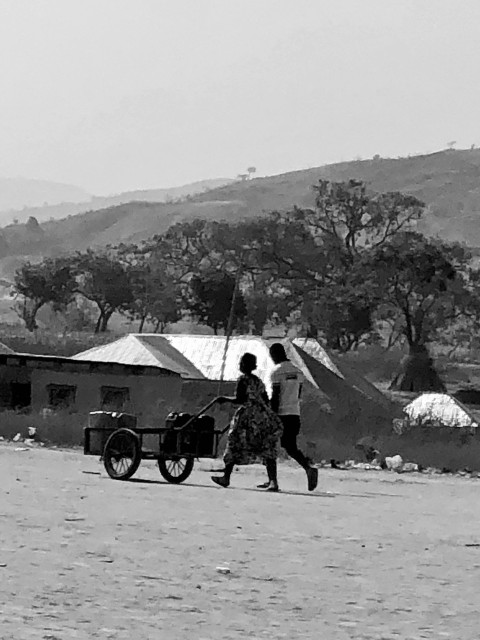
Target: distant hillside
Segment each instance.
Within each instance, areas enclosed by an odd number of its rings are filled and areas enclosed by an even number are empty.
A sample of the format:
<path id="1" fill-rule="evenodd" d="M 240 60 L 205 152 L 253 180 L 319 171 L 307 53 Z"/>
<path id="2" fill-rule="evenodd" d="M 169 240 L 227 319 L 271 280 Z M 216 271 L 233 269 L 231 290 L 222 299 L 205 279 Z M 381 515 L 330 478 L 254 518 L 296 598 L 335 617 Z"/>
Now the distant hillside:
<path id="1" fill-rule="evenodd" d="M 42 255 L 124 241 L 138 241 L 163 232 L 175 222 L 200 218 L 221 219 L 235 221 L 273 209 L 287 209 L 296 204 L 300 206 L 312 206 L 314 198 L 311 187 L 321 178 L 340 180 L 355 178 L 365 180 L 375 192 L 396 190 L 415 195 L 429 206 L 421 228 L 427 233 L 440 236 L 446 239 L 463 241 L 474 247 L 480 247 L 480 150 L 458 151 L 450 150 L 428 155 L 398 159 L 380 159 L 340 163 L 322 167 L 228 184 L 190 198 L 185 202 L 176 204 L 140 202 L 132 202 L 41 224 L 38 229 L 34 224 L 10 226 L 0 231 L 0 256 Z M 8 265 L 14 264 L 11 256 Z"/>
<path id="2" fill-rule="evenodd" d="M 20 220 L 26 220 L 28 216 L 23 216 L 19 210 L 29 207 L 42 207 L 46 205 L 56 205 L 62 202 L 68 202 L 77 203 L 90 201 L 91 195 L 81 188 L 71 185 L 46 181 L 21 178 L 0 178 L 0 223 L 7 224 L 16 217 Z"/>
<path id="3" fill-rule="evenodd" d="M 0 207 L 0 224 L 7 225 L 15 219 L 22 223 L 27 221 L 29 217 L 34 217 L 40 222 L 45 222 L 54 219 L 60 219 L 89 211 L 94 211 L 135 201 L 140 202 L 168 202 L 202 193 L 208 190 L 214 189 L 228 184 L 234 180 L 226 178 L 209 179 L 177 187 L 129 191 L 107 197 L 89 196 L 82 201 L 65 198 L 45 207 L 43 201 L 41 206 L 22 206 L 21 210 L 2 212 Z"/>

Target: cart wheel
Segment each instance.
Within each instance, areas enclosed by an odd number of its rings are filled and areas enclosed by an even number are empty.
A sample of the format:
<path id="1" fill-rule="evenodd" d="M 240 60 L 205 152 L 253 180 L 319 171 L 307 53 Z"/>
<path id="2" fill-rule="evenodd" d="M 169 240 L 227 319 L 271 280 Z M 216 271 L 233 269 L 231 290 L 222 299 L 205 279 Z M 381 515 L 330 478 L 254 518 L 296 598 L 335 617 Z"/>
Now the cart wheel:
<path id="1" fill-rule="evenodd" d="M 191 457 L 177 457 L 172 459 L 160 458 L 158 460 L 158 464 L 160 472 L 164 479 L 171 483 L 179 484 L 186 480 L 190 475 L 194 466 L 194 459 Z"/>
<path id="2" fill-rule="evenodd" d="M 106 442 L 103 455 L 104 466 L 109 476 L 114 479 L 121 480 L 126 480 L 133 476 L 137 470 L 141 461 L 141 448 L 138 436 L 132 431 L 125 428 L 121 428 L 112 433 Z"/>

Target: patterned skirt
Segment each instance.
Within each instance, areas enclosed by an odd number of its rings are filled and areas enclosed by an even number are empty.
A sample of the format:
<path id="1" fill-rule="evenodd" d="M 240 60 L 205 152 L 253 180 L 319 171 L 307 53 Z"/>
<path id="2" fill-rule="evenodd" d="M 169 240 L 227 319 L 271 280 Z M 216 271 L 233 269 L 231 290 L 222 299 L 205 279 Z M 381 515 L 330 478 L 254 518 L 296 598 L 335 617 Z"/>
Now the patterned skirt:
<path id="1" fill-rule="evenodd" d="M 279 441 L 282 433 L 283 426 L 277 415 L 267 407 L 252 402 L 239 408 L 232 419 L 227 439 L 227 444 L 223 458 L 225 464 L 246 465 L 269 460 L 275 460 L 278 456 Z"/>

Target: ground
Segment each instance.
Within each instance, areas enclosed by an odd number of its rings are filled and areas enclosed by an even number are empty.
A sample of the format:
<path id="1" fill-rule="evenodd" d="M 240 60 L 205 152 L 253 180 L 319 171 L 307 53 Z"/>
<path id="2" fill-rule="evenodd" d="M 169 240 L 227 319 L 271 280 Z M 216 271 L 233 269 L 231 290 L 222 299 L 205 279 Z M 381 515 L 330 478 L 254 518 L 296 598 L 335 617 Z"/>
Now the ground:
<path id="1" fill-rule="evenodd" d="M 476 509 L 480 480 L 382 472 L 320 470 L 319 489 L 313 494 L 306 493 L 304 472 L 292 466 L 280 466 L 281 494 L 267 494 L 252 489 L 263 475 L 261 467 L 248 468 L 234 475 L 231 489 L 214 487 L 209 478 L 209 460 L 197 466 L 188 482 L 179 486 L 164 483 L 151 462 L 142 464 L 133 482 L 110 481 L 96 458 L 84 457 L 81 453 L 40 449 L 23 451 L 7 444 L 0 449 L 0 473 L 3 496 L 0 508 L 0 638 L 10 640 L 131 639 L 204 640 L 306 638 L 313 640 L 451 638 L 457 640 L 477 639 L 480 559 L 480 510 Z M 217 568 L 228 567 L 229 574 Z"/>

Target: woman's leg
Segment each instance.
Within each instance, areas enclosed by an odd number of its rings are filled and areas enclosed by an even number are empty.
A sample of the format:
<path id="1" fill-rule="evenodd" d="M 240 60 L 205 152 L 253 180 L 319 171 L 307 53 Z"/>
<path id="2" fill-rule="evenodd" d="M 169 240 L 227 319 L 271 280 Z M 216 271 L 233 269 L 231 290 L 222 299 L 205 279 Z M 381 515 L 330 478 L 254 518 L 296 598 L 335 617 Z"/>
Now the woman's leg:
<path id="1" fill-rule="evenodd" d="M 225 467 L 223 476 L 211 476 L 212 481 L 219 485 L 223 487 L 228 487 L 230 483 L 230 478 L 234 468 L 235 464 L 230 462 L 225 464 Z"/>
<path id="2" fill-rule="evenodd" d="M 277 463 L 276 459 L 266 459 L 265 464 L 269 481 L 268 485 L 266 488 L 267 491 L 278 491 L 277 467 Z"/>

